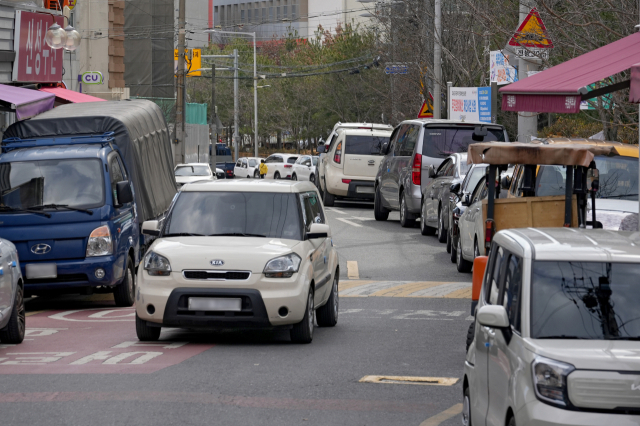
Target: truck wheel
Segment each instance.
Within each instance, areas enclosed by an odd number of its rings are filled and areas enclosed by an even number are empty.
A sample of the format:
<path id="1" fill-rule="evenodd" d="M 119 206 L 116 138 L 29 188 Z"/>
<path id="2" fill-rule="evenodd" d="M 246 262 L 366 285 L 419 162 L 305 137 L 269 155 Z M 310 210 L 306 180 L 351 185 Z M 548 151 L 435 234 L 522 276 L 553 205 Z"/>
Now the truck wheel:
<path id="1" fill-rule="evenodd" d="M 140 319 L 136 312 L 136 332 L 137 336 L 140 341 L 156 341 L 159 339 L 161 332 L 161 327 L 152 327 L 147 325 L 146 321 Z"/>
<path id="2" fill-rule="evenodd" d="M 456 249 L 457 253 L 456 254 L 456 264 L 458 272 L 464 273 L 467 272 L 467 273 L 471 271 L 473 263 L 465 260 L 462 254 L 461 241 L 462 237 L 459 237 Z"/>
<path id="3" fill-rule="evenodd" d="M 336 270 L 330 297 L 329 298 L 324 306 L 320 307 L 316 312 L 317 322 L 319 327 L 332 327 L 336 325 L 338 320 L 339 304 L 338 283 L 339 285 L 339 271 Z"/>
<path id="4" fill-rule="evenodd" d="M 19 344 L 24 340 L 25 334 L 25 314 L 24 293 L 22 285 L 18 285 L 15 300 L 13 305 L 9 322 L 5 328 L 0 331 L 0 342 L 8 344 Z"/>
<path id="5" fill-rule="evenodd" d="M 124 279 L 122 283 L 115 287 L 113 294 L 116 306 L 121 307 L 128 307 L 133 306 L 135 299 L 135 272 L 130 257 L 127 256 L 127 262 Z"/>
<path id="6" fill-rule="evenodd" d="M 374 214 L 375 220 L 380 221 L 387 221 L 389 214 L 389 210 L 385 209 L 382 205 L 381 196 L 379 187 L 376 187 L 374 199 Z"/>
<path id="7" fill-rule="evenodd" d="M 324 206 L 330 207 L 334 206 L 335 199 L 334 195 L 330 194 L 327 187 L 325 181 L 325 189 L 323 192 L 323 202 Z"/>
<path id="8" fill-rule="evenodd" d="M 294 325 L 290 332 L 290 338 L 293 343 L 311 343 L 313 337 L 314 319 L 314 302 L 312 289 L 310 289 L 308 297 L 306 310 L 302 321 Z"/>
<path id="9" fill-rule="evenodd" d="M 466 351 L 468 351 L 474 339 L 475 329 L 475 319 L 470 325 L 467 333 L 466 340 Z"/>
<path id="10" fill-rule="evenodd" d="M 414 227 L 415 223 L 415 219 L 409 218 L 410 214 L 407 207 L 405 194 L 404 191 L 401 194 L 400 209 L 400 224 L 402 227 L 409 228 Z"/>

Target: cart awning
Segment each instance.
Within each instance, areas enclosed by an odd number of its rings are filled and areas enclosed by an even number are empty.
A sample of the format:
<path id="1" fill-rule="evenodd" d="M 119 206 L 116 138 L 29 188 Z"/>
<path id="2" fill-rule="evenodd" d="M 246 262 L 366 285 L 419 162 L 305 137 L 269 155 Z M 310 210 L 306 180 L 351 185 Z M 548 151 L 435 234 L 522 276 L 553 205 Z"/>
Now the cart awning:
<path id="1" fill-rule="evenodd" d="M 45 93 L 35 90 L 0 84 L 0 107 L 6 111 L 15 111 L 17 120 L 24 120 L 35 116 L 46 111 L 51 110 L 54 106 L 55 96 L 49 93 Z"/>
<path id="2" fill-rule="evenodd" d="M 612 91 L 630 87 L 630 102 L 640 102 L 640 32 L 638 32 L 541 72 L 500 89 L 499 93 L 503 94 L 502 109 L 508 111 L 565 113 L 576 113 L 580 111 L 580 101 L 603 95 Z M 588 86 L 630 68 L 632 77 L 629 81 L 612 85 L 608 91 L 601 89 L 589 91 Z"/>
<path id="3" fill-rule="evenodd" d="M 69 90 L 64 88 L 58 87 L 46 87 L 38 89 L 42 92 L 49 93 L 55 95 L 57 101 L 64 104 L 69 103 L 80 103 L 89 102 L 106 101 L 103 99 L 99 98 L 85 94 Z"/>

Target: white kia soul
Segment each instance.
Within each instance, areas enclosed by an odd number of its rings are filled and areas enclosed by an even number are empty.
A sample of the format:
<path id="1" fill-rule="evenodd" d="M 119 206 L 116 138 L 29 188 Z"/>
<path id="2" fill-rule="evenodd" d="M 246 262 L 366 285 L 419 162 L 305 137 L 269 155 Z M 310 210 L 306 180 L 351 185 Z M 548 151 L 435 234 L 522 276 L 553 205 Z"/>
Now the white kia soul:
<path id="1" fill-rule="evenodd" d="M 318 326 L 335 326 L 338 318 L 338 256 L 331 239 L 331 234 L 316 187 L 311 182 L 297 182 L 257 180 L 224 180 L 185 185 L 176 198 L 164 223 L 160 227 L 157 221 L 143 222 L 143 233 L 159 236 L 147 251 L 138 273 L 136 296 L 136 331 L 140 340 L 158 340 L 162 327 L 219 329 L 240 328 L 289 328 L 292 342 L 311 343 L 315 316 Z"/>

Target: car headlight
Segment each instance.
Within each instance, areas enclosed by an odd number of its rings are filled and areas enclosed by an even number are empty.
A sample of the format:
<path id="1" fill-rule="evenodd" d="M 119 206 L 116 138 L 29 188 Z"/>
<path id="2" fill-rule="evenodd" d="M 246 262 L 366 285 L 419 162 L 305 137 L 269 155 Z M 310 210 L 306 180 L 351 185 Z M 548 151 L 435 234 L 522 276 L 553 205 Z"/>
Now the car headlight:
<path id="1" fill-rule="evenodd" d="M 169 260 L 165 257 L 158 254 L 154 252 L 150 251 L 145 257 L 144 262 L 144 269 L 152 276 L 169 276 L 171 272 L 171 266 Z"/>
<path id="2" fill-rule="evenodd" d="M 113 245 L 112 240 L 108 226 L 105 225 L 95 229 L 91 233 L 89 237 L 86 252 L 86 257 L 90 257 L 110 255 L 113 253 Z"/>
<path id="3" fill-rule="evenodd" d="M 301 261 L 301 257 L 294 253 L 292 253 L 287 255 L 275 258 L 267 262 L 263 272 L 267 278 L 288 278 L 298 271 Z"/>
<path id="4" fill-rule="evenodd" d="M 569 402 L 567 388 L 567 376 L 576 369 L 573 365 L 539 356 L 532 362 L 533 382 L 536 395 L 542 402 L 561 407 L 568 406 Z"/>

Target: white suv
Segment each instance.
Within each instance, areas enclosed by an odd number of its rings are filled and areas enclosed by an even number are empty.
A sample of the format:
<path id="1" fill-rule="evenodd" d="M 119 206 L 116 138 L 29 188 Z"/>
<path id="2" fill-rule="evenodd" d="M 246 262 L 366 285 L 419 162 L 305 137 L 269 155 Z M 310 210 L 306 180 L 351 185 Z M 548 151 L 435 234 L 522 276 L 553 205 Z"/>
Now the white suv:
<path id="1" fill-rule="evenodd" d="M 267 173 L 265 177 L 267 179 L 292 179 L 293 164 L 298 160 L 299 155 L 277 153 L 272 155 L 271 155 L 264 161 L 267 166 Z"/>
<path id="2" fill-rule="evenodd" d="M 476 310 L 474 336 L 466 356 L 463 384 L 463 424 L 495 426 L 582 425 L 638 425 L 640 418 L 640 323 L 638 309 L 640 300 L 640 233 L 560 228 L 525 228 L 498 232 L 493 241 Z M 474 268 L 480 267 L 485 258 L 475 260 Z"/>

